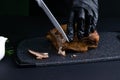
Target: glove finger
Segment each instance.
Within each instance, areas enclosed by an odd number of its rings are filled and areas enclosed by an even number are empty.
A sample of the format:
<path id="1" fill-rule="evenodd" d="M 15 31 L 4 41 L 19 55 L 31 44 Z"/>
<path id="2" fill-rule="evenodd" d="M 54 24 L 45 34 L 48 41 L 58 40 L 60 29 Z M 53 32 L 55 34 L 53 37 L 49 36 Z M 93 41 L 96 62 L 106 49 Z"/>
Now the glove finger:
<path id="1" fill-rule="evenodd" d="M 78 14 L 78 18 L 81 19 L 83 19 L 84 21 L 85 17 L 85 10 L 83 8 L 79 8 Z"/>
<path id="2" fill-rule="evenodd" d="M 90 21 L 91 19 L 90 24 L 89 30 L 91 34 L 92 33 L 95 31 L 96 27 L 96 22 L 94 18 L 94 17 L 91 16 L 90 19 L 91 17 Z"/>
<path id="3" fill-rule="evenodd" d="M 75 19 L 74 21 L 75 15 L 74 11 L 71 11 L 69 18 L 69 20 L 67 26 L 67 35 L 69 40 L 72 41 L 74 36 L 74 32 L 75 28 L 74 30 L 75 23 Z"/>
<path id="4" fill-rule="evenodd" d="M 85 34 L 84 34 L 86 37 L 90 35 L 89 34 L 93 31 L 94 27 L 93 29 L 94 26 L 93 25 L 93 17 L 91 15 L 90 16 L 88 12 L 86 12 L 85 19 Z"/>
<path id="5" fill-rule="evenodd" d="M 84 25 L 85 21 L 84 23 L 85 19 L 85 12 L 83 8 L 80 8 L 78 12 L 77 27 L 77 33 L 78 39 L 81 39 L 83 37 L 84 33 Z"/>

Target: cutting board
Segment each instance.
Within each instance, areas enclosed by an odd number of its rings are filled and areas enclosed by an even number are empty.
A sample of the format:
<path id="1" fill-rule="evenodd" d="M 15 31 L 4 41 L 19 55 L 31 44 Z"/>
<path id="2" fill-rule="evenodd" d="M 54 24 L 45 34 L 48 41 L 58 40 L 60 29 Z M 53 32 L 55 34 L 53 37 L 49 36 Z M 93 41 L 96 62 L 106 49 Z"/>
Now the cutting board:
<path id="1" fill-rule="evenodd" d="M 101 62 L 109 61 L 120 60 L 120 42 L 118 38 L 117 39 L 117 35 L 120 33 L 114 32 L 101 32 L 99 33 L 100 37 L 100 41 L 98 47 L 99 48 L 89 50 L 89 51 L 84 53 L 72 52 L 66 52 L 66 55 L 68 56 L 64 57 L 59 55 L 56 50 L 50 42 L 51 41 L 49 41 L 44 37 L 37 37 L 29 39 L 24 40 L 18 45 L 16 53 L 16 63 L 20 66 L 51 66 L 60 65 L 77 64 L 82 64 Z M 29 49 L 40 52 L 48 52 L 49 54 L 49 58 L 47 59 L 37 60 L 36 58 L 29 54 L 28 49 Z M 74 58 L 70 56 L 75 54 L 77 56 Z"/>

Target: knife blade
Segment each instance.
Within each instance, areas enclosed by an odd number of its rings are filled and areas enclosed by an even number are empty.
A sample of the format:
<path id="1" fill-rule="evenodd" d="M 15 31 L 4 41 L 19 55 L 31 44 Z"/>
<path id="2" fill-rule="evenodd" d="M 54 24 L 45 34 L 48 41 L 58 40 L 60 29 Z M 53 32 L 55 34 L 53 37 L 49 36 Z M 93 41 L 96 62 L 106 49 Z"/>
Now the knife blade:
<path id="1" fill-rule="evenodd" d="M 67 36 L 63 30 L 60 25 L 56 19 L 47 6 L 44 2 L 43 0 L 36 0 L 38 4 L 44 11 L 49 18 L 50 20 L 58 31 L 60 32 L 65 40 L 69 42 L 69 40 Z"/>

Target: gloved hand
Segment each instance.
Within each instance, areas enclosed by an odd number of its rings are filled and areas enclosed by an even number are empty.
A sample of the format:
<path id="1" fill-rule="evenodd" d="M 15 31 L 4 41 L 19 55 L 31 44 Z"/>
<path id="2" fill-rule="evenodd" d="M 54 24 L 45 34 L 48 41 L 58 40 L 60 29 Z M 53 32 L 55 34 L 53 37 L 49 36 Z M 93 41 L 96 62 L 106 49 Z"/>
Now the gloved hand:
<path id="1" fill-rule="evenodd" d="M 82 39 L 81 38 L 89 36 L 89 34 L 95 31 L 96 26 L 98 19 L 98 0 L 73 0 L 72 8 L 70 14 L 67 26 L 67 35 L 70 41 L 72 41 L 75 34 L 76 32 L 77 34 L 78 39 Z M 74 27 L 76 26 L 77 28 Z"/>

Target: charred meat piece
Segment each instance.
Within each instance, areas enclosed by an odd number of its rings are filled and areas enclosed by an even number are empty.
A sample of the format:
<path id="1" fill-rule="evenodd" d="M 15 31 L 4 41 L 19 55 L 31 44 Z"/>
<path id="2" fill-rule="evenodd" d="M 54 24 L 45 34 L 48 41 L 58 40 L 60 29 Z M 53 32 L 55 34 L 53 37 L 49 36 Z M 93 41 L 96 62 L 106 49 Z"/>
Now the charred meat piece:
<path id="1" fill-rule="evenodd" d="M 89 50 L 89 48 L 93 48 L 91 49 L 97 48 L 99 41 L 99 33 L 98 35 L 97 31 L 95 31 L 92 33 L 90 33 L 88 37 L 84 37 L 80 40 L 77 39 L 77 34 L 75 34 L 74 39 L 72 42 L 66 42 L 60 33 L 54 28 L 55 29 L 50 30 L 47 35 L 47 37 L 46 35 L 47 39 L 51 41 L 55 48 L 59 51 L 60 47 L 62 47 L 62 50 L 65 51 L 70 51 L 70 50 L 78 52 L 85 52 Z M 66 23 L 65 25 L 62 25 L 63 30 L 66 32 L 67 28 L 67 27 Z"/>

